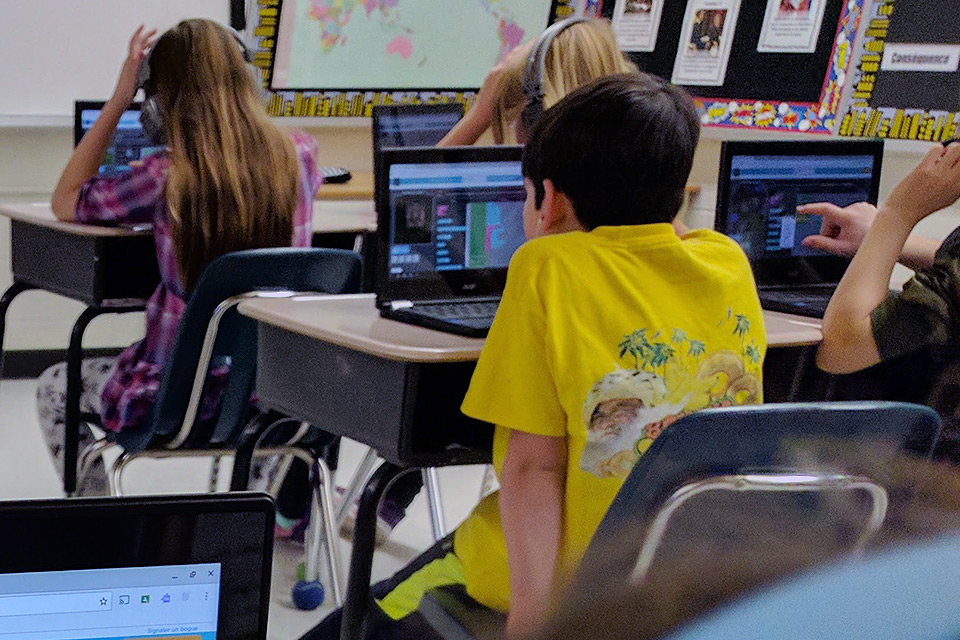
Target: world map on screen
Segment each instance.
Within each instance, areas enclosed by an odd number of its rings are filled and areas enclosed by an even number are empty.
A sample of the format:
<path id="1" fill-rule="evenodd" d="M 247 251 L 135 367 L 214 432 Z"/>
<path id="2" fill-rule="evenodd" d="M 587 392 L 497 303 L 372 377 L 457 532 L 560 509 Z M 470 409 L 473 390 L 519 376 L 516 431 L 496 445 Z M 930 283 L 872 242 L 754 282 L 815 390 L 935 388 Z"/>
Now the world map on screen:
<path id="1" fill-rule="evenodd" d="M 548 22 L 552 0 L 360 0 L 282 0 L 271 85 L 272 89 L 446 89 L 479 87 L 489 69 L 517 46 L 543 30 Z"/>

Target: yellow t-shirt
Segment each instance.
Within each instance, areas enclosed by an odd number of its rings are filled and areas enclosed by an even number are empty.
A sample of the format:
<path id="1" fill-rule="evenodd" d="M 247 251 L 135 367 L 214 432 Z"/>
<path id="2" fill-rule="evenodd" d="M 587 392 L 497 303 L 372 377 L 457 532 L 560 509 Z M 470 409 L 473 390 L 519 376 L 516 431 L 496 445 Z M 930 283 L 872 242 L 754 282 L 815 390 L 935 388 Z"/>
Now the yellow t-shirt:
<path id="1" fill-rule="evenodd" d="M 668 224 L 610 227 L 538 238 L 523 245 L 512 258 L 503 299 L 461 409 L 466 415 L 496 424 L 492 456 L 498 474 L 502 468 L 510 429 L 567 439 L 569 460 L 566 479 L 562 546 L 558 563 L 561 580 L 571 577 L 591 538 L 631 468 L 662 430 L 687 413 L 707 407 L 762 401 L 761 369 L 766 347 L 762 313 L 749 263 L 736 243 L 712 230 L 697 231 L 679 238 Z M 455 552 L 464 567 L 468 593 L 483 604 L 504 611 L 510 606 L 507 558 L 496 493 L 483 501 L 456 531 Z"/>

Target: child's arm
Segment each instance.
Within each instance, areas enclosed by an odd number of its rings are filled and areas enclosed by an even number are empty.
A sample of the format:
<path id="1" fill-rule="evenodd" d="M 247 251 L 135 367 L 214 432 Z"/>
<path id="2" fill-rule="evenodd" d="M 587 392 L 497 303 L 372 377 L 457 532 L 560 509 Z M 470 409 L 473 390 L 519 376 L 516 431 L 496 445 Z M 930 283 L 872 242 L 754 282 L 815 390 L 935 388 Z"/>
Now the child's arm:
<path id="1" fill-rule="evenodd" d="M 850 265 L 828 307 L 823 324 L 823 342 L 818 353 L 817 362 L 820 367 L 832 373 L 847 373 L 860 370 L 879 363 L 880 355 L 872 330 L 871 314 L 886 297 L 893 269 L 914 226 L 925 217 L 948 206 L 960 198 L 960 144 L 952 144 L 945 149 L 939 145 L 931 150 L 918 167 L 899 184 L 870 229 Z"/>
<path id="2" fill-rule="evenodd" d="M 511 594 L 506 636 L 516 638 L 529 634 L 543 622 L 550 609 L 554 592 L 555 571 L 562 535 L 563 504 L 567 462 L 567 443 L 565 438 L 536 435 L 518 431 L 511 431 L 502 473 L 499 503 L 503 530 L 507 547 Z"/>
<path id="3" fill-rule="evenodd" d="M 857 203 L 844 208 L 828 203 L 815 203 L 798 207 L 798 213 L 821 216 L 823 221 L 820 234 L 809 236 L 803 240 L 804 246 L 838 255 L 850 257 L 854 256 L 874 222 L 877 214 L 877 208 L 867 203 Z M 911 236 L 904 245 L 899 258 L 900 263 L 915 271 L 932 266 L 940 243 L 935 240 L 923 237 Z"/>
<path id="4" fill-rule="evenodd" d="M 525 55 L 530 47 L 522 45 L 515 48 L 499 63 L 493 67 L 486 77 L 480 90 L 476 96 L 473 104 L 462 119 L 441 140 L 437 146 L 444 147 L 473 145 L 491 127 L 495 110 L 495 106 L 502 92 L 502 82 L 504 71 L 509 65 L 516 64 L 516 56 Z"/>
<path id="5" fill-rule="evenodd" d="M 59 220 L 73 221 L 79 192 L 84 183 L 97 174 L 98 169 L 106 151 L 111 144 L 116 127 L 124 111 L 132 102 L 136 94 L 138 73 L 141 62 L 152 43 L 156 30 L 145 31 L 142 24 L 131 38 L 127 57 L 121 70 L 114 93 L 101 112 L 100 116 L 78 145 L 63 172 L 56 186 L 51 199 L 51 209 Z"/>

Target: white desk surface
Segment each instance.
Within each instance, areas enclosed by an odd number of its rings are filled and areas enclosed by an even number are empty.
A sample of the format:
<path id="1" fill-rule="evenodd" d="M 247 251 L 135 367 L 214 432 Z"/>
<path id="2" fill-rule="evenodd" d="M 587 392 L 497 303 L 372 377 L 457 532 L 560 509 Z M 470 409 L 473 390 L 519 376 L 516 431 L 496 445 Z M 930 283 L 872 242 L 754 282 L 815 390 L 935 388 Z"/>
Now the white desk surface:
<path id="1" fill-rule="evenodd" d="M 0 215 L 19 221 L 83 236 L 100 237 L 132 237 L 151 234 L 151 230 L 147 228 L 137 230 L 125 227 L 111 227 L 58 221 L 50 209 L 49 202 L 36 203 L 0 203 Z M 314 229 L 315 233 L 360 233 L 376 231 L 376 218 L 372 201 L 339 201 L 315 200 L 313 205 Z"/>
<path id="2" fill-rule="evenodd" d="M 241 313 L 262 322 L 312 338 L 388 359 L 420 363 L 470 361 L 478 359 L 484 339 L 468 338 L 381 318 L 374 304 L 374 294 L 357 295 L 304 297 L 291 299 L 263 299 L 244 302 L 238 307 Z M 807 346 L 819 343 L 822 339 L 819 320 L 772 312 L 764 312 L 769 347 Z"/>
<path id="3" fill-rule="evenodd" d="M 0 204 L 0 215 L 4 216 L 17 221 L 62 231 L 80 236 L 103 237 L 133 237 L 152 234 L 149 229 L 135 230 L 124 227 L 110 227 L 58 221 L 51 210 L 48 202 L 37 203 Z"/>

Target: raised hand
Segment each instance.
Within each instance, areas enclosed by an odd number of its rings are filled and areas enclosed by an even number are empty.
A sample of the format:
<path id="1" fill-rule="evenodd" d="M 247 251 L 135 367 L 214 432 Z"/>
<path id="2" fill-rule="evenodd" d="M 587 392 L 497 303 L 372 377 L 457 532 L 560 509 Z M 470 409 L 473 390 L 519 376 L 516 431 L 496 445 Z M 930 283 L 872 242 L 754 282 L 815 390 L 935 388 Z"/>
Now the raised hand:
<path id="1" fill-rule="evenodd" d="M 121 104 L 125 107 L 132 103 L 138 88 L 137 83 L 140 67 L 145 57 L 152 47 L 157 30 L 153 29 L 148 31 L 141 24 L 130 39 L 127 56 L 121 69 L 111 101 Z"/>

